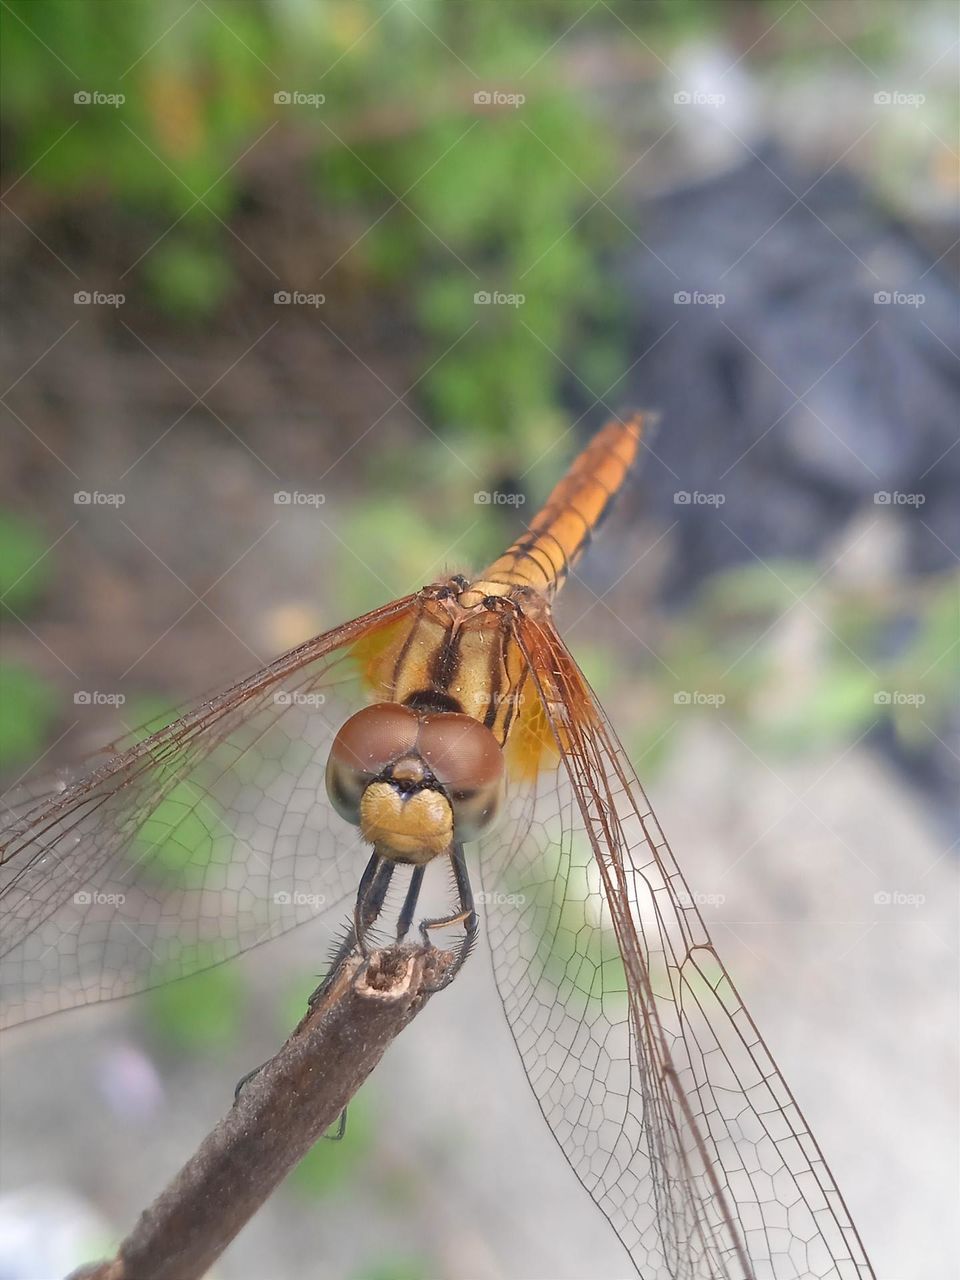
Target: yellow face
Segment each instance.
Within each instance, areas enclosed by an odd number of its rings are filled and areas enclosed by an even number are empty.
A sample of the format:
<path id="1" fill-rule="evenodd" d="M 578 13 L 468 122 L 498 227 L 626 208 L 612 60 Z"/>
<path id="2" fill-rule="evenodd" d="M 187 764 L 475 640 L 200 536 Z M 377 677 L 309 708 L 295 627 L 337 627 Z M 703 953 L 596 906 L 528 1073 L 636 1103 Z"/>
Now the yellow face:
<path id="1" fill-rule="evenodd" d="M 404 860 L 415 864 L 424 863 L 450 850 L 453 840 L 453 811 L 445 796 L 439 791 L 428 788 L 406 796 L 390 782 L 372 782 L 364 791 L 360 808 L 360 828 L 365 840 Z"/>
<path id="2" fill-rule="evenodd" d="M 342 726 L 331 747 L 325 780 L 332 805 L 342 817 L 359 827 L 365 839 L 384 857 L 419 864 L 451 850 L 453 844 L 473 841 L 492 826 L 501 808 L 504 791 L 504 758 L 493 733 L 477 720 L 458 712 L 421 712 L 397 703 L 379 703 L 359 711 Z"/>

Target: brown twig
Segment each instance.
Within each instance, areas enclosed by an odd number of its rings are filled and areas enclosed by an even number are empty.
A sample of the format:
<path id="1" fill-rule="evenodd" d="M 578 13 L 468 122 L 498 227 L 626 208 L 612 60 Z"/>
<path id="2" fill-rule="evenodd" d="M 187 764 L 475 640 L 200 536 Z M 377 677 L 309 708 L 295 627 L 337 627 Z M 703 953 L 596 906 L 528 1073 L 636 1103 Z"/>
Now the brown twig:
<path id="1" fill-rule="evenodd" d="M 153 1204 L 143 1213 L 113 1259 L 76 1270 L 70 1280 L 199 1280 L 274 1189 L 337 1119 L 392 1041 L 420 1010 L 439 983 L 452 957 L 431 947 L 397 946 L 371 953 L 369 958 L 350 956 L 276 1056 L 245 1085 L 238 1100 Z"/>

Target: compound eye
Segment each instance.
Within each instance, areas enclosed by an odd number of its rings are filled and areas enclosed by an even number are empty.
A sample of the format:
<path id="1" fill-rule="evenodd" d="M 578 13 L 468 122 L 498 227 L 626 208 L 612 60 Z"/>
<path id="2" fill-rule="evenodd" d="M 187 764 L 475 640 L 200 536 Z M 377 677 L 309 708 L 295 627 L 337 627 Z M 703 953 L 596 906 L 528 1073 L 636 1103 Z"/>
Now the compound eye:
<path id="1" fill-rule="evenodd" d="M 351 824 L 358 825 L 360 820 L 360 803 L 365 789 L 389 764 L 411 752 L 416 742 L 420 723 L 417 714 L 409 708 L 393 703 L 380 703 L 364 708 L 349 718 L 339 730 L 331 746 L 326 772 L 326 785 L 329 798 L 338 814 Z"/>
<path id="2" fill-rule="evenodd" d="M 438 782 L 444 787 L 454 812 L 454 833 L 457 840 L 467 842 L 476 839 L 494 824 L 502 808 L 505 785 L 503 753 L 492 732 L 478 721 L 467 715 L 453 712 L 445 712 L 424 716 L 418 741 L 419 752 Z"/>

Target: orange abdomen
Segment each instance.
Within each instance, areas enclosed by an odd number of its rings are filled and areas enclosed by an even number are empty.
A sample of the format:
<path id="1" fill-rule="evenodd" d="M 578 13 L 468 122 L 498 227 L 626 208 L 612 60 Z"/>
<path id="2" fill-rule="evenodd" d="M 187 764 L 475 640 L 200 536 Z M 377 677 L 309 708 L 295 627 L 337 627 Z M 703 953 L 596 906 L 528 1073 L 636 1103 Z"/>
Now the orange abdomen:
<path id="1" fill-rule="evenodd" d="M 480 582 L 509 586 L 524 585 L 532 587 L 551 598 L 560 587 L 609 510 L 637 455 L 644 422 L 641 414 L 625 423 L 612 422 L 605 426 L 575 461 L 523 535 L 478 578 Z"/>

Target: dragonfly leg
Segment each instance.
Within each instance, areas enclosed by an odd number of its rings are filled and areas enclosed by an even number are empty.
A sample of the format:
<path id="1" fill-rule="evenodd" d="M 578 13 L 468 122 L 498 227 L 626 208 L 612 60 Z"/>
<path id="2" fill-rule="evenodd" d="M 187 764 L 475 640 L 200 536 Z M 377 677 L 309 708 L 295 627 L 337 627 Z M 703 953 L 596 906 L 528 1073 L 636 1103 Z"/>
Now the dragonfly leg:
<path id="1" fill-rule="evenodd" d="M 404 903 L 398 919 L 396 937 L 398 943 L 403 941 L 409 931 L 422 885 L 426 864 L 415 865 Z"/>
<path id="2" fill-rule="evenodd" d="M 396 864 L 391 859 L 383 858 L 374 852 L 362 877 L 354 913 L 354 927 L 353 932 L 356 942 L 362 953 L 366 956 L 365 936 L 381 912 Z"/>
<path id="3" fill-rule="evenodd" d="M 311 1009 L 325 993 L 344 960 L 358 948 L 366 956 L 365 936 L 382 910 L 395 865 L 391 860 L 383 858 L 375 852 L 371 857 L 361 879 L 354 911 L 353 922 L 333 956 L 326 976 L 307 1001 Z"/>
<path id="4" fill-rule="evenodd" d="M 261 1072 L 266 1063 L 263 1063 L 245 1074 L 241 1078 L 236 1084 L 234 1092 L 234 1105 L 238 1102 L 242 1091 L 247 1083 Z"/>
<path id="5" fill-rule="evenodd" d="M 312 1008 L 325 993 L 344 960 L 358 947 L 365 954 L 364 936 L 377 918 L 383 906 L 395 865 L 374 852 L 361 878 L 355 909 L 353 923 L 333 957 L 326 976 L 308 999 L 308 1007 Z M 244 1075 L 235 1087 L 234 1100 L 238 1099 L 245 1085 L 259 1073 L 265 1064 L 261 1065 Z M 334 1137 L 341 1137 L 345 1126 L 345 1111 L 341 1119 L 341 1131 Z"/>
<path id="6" fill-rule="evenodd" d="M 458 843 L 454 845 L 449 856 L 453 869 L 459 904 L 459 910 L 446 917 L 423 920 L 420 925 L 420 931 L 425 945 L 429 943 L 428 930 L 462 924 L 466 934 L 456 953 L 454 961 L 446 971 L 441 985 L 446 986 L 452 981 L 472 950 L 478 934 L 478 920 L 466 866 L 463 845 Z"/>
<path id="7" fill-rule="evenodd" d="M 324 1133 L 323 1138 L 333 1141 L 341 1141 L 345 1136 L 347 1124 L 347 1108 L 345 1107 L 340 1114 L 335 1131 Z M 246 1084 L 263 1070 L 266 1063 L 264 1063 L 246 1074 L 239 1080 L 235 1088 L 234 1097 L 234 1106 L 238 1102 L 242 1091 Z"/>

